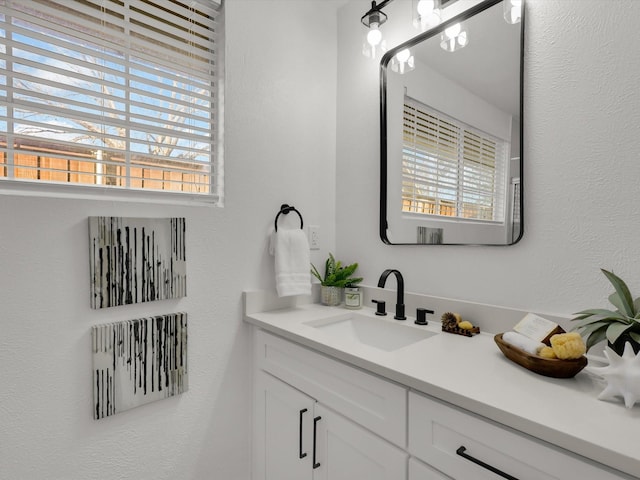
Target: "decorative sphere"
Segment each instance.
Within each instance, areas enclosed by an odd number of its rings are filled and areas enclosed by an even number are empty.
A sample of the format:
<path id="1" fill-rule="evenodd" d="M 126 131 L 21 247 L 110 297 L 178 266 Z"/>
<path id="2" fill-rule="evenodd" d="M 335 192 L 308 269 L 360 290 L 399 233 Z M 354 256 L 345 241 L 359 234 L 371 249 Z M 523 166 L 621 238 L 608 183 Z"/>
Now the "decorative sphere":
<path id="1" fill-rule="evenodd" d="M 620 356 L 608 346 L 605 349 L 604 354 L 609 361 L 609 365 L 604 367 L 587 367 L 587 370 L 604 378 L 607 382 L 607 386 L 603 392 L 597 398 L 601 400 L 609 400 L 618 397 L 623 397 L 626 408 L 632 408 L 636 402 L 640 402 L 640 354 L 636 355 L 633 350 L 631 343 L 627 342 L 622 356 Z"/>

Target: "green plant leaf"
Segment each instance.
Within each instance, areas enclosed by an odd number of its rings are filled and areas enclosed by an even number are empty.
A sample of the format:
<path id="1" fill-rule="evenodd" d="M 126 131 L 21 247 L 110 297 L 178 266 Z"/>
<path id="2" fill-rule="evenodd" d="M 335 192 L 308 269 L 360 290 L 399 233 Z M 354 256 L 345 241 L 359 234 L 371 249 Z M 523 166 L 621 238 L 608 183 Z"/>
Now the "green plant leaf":
<path id="1" fill-rule="evenodd" d="M 332 275 L 334 274 L 336 268 L 336 264 L 334 256 L 330 252 L 328 257 L 325 263 L 325 273 L 324 277 L 325 281 Z"/>
<path id="2" fill-rule="evenodd" d="M 629 321 L 627 317 L 620 312 L 604 309 L 590 309 L 575 313 L 575 315 L 584 316 L 581 318 L 586 318 L 589 316 L 597 316 L 605 318 L 616 319 L 627 322 Z"/>
<path id="3" fill-rule="evenodd" d="M 603 269 L 600 269 L 614 287 L 621 303 L 622 307 L 620 311 L 629 317 L 633 318 L 636 314 L 632 297 L 626 283 L 620 278 L 613 273 Z"/>
<path id="4" fill-rule="evenodd" d="M 609 302 L 615 306 L 618 310 L 619 311 L 624 312 L 625 310 L 625 306 L 617 292 L 616 293 L 612 293 L 608 298 Z"/>
<path id="5" fill-rule="evenodd" d="M 585 315 L 580 315 L 576 317 L 571 319 L 571 321 L 577 321 L 585 319 L 593 316 L 593 314 L 583 314 Z"/>
<path id="6" fill-rule="evenodd" d="M 336 261 L 334 256 L 329 252 L 329 256 L 325 262 L 325 271 L 324 276 L 321 276 L 315 265 L 311 264 L 311 273 L 317 278 L 318 278 L 323 286 L 333 286 L 343 288 L 348 285 L 353 285 L 362 281 L 362 278 L 352 278 L 351 276 L 358 267 L 357 263 L 343 267 L 341 261 Z"/>
<path id="7" fill-rule="evenodd" d="M 588 325 L 586 325 L 582 327 L 576 327 L 576 330 L 579 330 L 580 334 L 584 337 L 588 337 L 591 333 L 603 327 L 606 327 L 610 324 L 599 322 Z"/>
<path id="8" fill-rule="evenodd" d="M 586 347 L 587 351 L 592 347 L 606 338 L 606 333 L 607 327 L 606 325 L 592 332 L 588 337 L 586 343 Z"/>
<path id="9" fill-rule="evenodd" d="M 608 341 L 613 344 L 619 337 L 631 327 L 631 325 L 627 325 L 620 323 L 613 323 L 608 326 L 606 330 L 606 336 Z"/>
<path id="10" fill-rule="evenodd" d="M 635 311 L 636 311 L 636 319 L 640 313 L 640 297 L 639 297 L 635 299 L 633 303 Z"/>
<path id="11" fill-rule="evenodd" d="M 640 343 L 640 333 L 631 331 L 630 331 L 628 332 L 627 332 L 632 339 L 638 343 Z"/>
<path id="12" fill-rule="evenodd" d="M 323 280 L 323 279 L 317 269 L 312 263 L 311 266 L 311 272 L 322 284 Z"/>
<path id="13" fill-rule="evenodd" d="M 575 330 L 583 328 L 589 325 L 593 325 L 595 323 L 610 323 L 601 317 L 597 316 L 592 316 L 590 317 L 582 320 L 577 323 L 572 329 Z M 572 319 L 575 320 L 577 319 Z"/>

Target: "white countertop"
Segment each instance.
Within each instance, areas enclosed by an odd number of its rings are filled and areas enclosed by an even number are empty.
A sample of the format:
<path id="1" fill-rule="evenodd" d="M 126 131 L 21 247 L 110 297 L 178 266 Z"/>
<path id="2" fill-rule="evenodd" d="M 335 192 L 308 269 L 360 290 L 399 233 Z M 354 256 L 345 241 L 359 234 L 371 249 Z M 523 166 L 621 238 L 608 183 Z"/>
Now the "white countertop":
<path id="1" fill-rule="evenodd" d="M 305 323 L 325 318 L 342 316 L 351 311 L 340 307 L 328 307 L 316 304 L 306 304 L 284 309 L 245 315 L 245 320 L 254 325 L 376 374 L 480 415 L 628 474 L 640 478 L 640 404 L 628 410 L 621 401 L 607 402 L 596 399 L 606 385 L 601 379 L 584 370 L 572 379 L 555 379 L 538 375 L 523 368 L 504 357 L 493 340 L 493 335 L 481 333 L 472 337 L 443 333 L 390 352 L 337 338 Z M 374 317 L 372 309 L 364 308 L 356 312 L 407 327 L 440 331 L 440 322 L 433 322 L 427 327 L 414 325 L 412 319 L 402 322 L 393 319 L 393 315 Z"/>

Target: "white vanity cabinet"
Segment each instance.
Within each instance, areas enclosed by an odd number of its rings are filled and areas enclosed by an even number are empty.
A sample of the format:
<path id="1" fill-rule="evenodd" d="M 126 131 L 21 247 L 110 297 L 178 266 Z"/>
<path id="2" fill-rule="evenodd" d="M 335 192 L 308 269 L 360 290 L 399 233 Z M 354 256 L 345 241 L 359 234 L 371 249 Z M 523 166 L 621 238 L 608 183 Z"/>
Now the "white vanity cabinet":
<path id="1" fill-rule="evenodd" d="M 560 480 L 569 479 L 592 480 L 619 480 L 628 478 L 603 469 L 583 459 L 520 433 L 506 428 L 477 416 L 421 394 L 409 392 L 409 452 L 413 455 L 454 479 L 496 480 L 502 478 L 521 480 Z M 433 477 L 426 474 L 409 480 L 429 480 Z"/>
<path id="2" fill-rule="evenodd" d="M 534 375 L 511 363 L 498 352 L 492 335 L 480 334 L 471 339 L 443 333 L 392 351 L 378 349 L 364 342 L 331 333 L 317 326 L 341 320 L 353 313 L 341 308 L 309 303 L 292 306 L 262 292 L 245 293 L 245 321 L 253 326 L 255 379 L 253 463 L 253 480 L 348 479 L 438 480 L 499 480 L 506 477 L 522 480 L 640 480 L 640 454 L 636 444 L 637 408 L 625 409 L 621 402 L 601 402 L 596 399 L 602 385 L 587 371 L 566 382 Z M 513 314 L 491 306 L 486 316 Z M 313 438 L 316 442 L 316 462 L 321 465 L 313 470 Z M 362 315 L 378 321 L 373 311 L 365 310 Z M 420 304 L 429 305 L 430 299 L 420 297 Z M 436 334 L 437 328 L 431 325 L 426 328 Z M 505 474 L 489 471 L 483 464 Z M 300 417 L 302 409 L 302 431 L 300 435 Z"/>
<path id="3" fill-rule="evenodd" d="M 256 331 L 256 364 L 254 383 L 254 419 L 253 480 L 351 480 L 360 478 L 370 480 L 396 480 L 406 478 L 407 454 L 404 450 L 406 439 L 406 389 L 261 331 Z M 401 442 L 396 446 L 370 430 L 386 434 Z"/>
<path id="4" fill-rule="evenodd" d="M 487 419 L 355 367 L 332 357 L 259 329 L 254 330 L 254 405 L 253 480 L 497 480 L 502 478 L 520 480 L 630 480 L 634 478 Z"/>

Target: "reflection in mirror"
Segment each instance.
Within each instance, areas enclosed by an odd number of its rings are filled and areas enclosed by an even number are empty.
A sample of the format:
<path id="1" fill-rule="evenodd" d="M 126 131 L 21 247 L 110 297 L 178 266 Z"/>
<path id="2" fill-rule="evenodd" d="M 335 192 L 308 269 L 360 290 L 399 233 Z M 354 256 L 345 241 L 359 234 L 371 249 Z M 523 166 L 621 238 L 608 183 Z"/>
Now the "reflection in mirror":
<path id="1" fill-rule="evenodd" d="M 381 60 L 381 196 L 380 237 L 387 244 L 462 244 L 509 245 L 518 242 L 522 235 L 522 129 L 521 118 L 522 96 L 522 56 L 524 19 L 513 24 L 506 20 L 517 18 L 512 6 L 513 0 L 489 0 L 389 51 Z"/>

